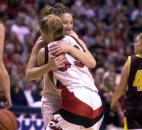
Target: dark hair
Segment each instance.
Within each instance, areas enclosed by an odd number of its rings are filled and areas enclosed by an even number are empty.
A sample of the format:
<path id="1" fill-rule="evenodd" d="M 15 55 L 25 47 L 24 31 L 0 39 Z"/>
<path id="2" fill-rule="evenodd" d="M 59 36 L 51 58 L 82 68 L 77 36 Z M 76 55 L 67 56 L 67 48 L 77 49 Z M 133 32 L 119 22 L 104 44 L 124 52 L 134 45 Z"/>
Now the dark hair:
<path id="1" fill-rule="evenodd" d="M 47 5 L 41 10 L 40 15 L 41 15 L 40 18 L 45 17 L 51 14 L 52 14 L 56 15 L 60 17 L 62 14 L 67 13 L 71 14 L 72 15 L 71 11 L 68 9 L 70 8 L 68 8 L 63 4 L 59 2 L 57 2 L 53 7 L 49 5 Z"/>
<path id="2" fill-rule="evenodd" d="M 53 7 L 49 5 L 47 5 L 42 9 L 41 9 L 40 13 L 41 17 L 40 15 L 41 18 L 49 15 L 53 13 L 52 12 Z"/>
<path id="3" fill-rule="evenodd" d="M 70 8 L 68 8 L 63 4 L 59 2 L 58 2 L 53 6 L 52 13 L 53 14 L 59 16 L 60 16 L 65 13 L 69 13 L 72 14 L 70 10 L 68 9 Z"/>

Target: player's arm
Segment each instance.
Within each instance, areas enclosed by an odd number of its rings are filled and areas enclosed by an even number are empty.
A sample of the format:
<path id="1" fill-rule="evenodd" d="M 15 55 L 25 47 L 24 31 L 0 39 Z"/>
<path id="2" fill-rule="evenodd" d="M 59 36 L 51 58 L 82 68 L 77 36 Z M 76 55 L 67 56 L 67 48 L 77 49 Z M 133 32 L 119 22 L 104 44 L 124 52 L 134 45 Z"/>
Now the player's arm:
<path id="1" fill-rule="evenodd" d="M 43 74 L 48 72 L 48 70 L 49 72 L 51 67 L 47 64 L 44 65 L 45 59 L 45 52 L 44 48 L 41 48 L 39 51 L 39 53 L 36 48 L 35 49 L 36 45 L 33 49 L 30 60 L 29 61 L 28 66 L 26 72 L 26 80 L 30 81 L 32 80 L 36 80 L 42 77 Z"/>
<path id="2" fill-rule="evenodd" d="M 95 68 L 96 64 L 96 60 L 95 59 L 90 52 L 87 47 L 85 43 L 80 39 L 78 39 L 78 41 L 81 45 L 83 48 L 85 52 L 81 51 L 78 49 L 74 47 L 72 47 L 69 49 L 69 53 L 70 53 L 84 64 L 88 67 L 91 68 Z"/>
<path id="3" fill-rule="evenodd" d="M 92 55 L 88 49 L 86 45 L 78 36 L 74 31 L 73 32 L 72 30 L 70 35 L 76 38 L 81 45 L 85 51 L 85 53 L 81 52 L 83 51 L 78 50 L 73 50 L 75 51 L 71 53 L 71 54 L 83 63 L 88 67 L 90 68 L 94 68 L 96 65 L 96 61 L 94 57 Z M 77 51 L 77 54 L 76 52 Z"/>
<path id="4" fill-rule="evenodd" d="M 5 30 L 4 26 L 0 21 L 0 61 L 3 62 L 3 52 L 4 46 L 5 34 Z"/>
<path id="5" fill-rule="evenodd" d="M 10 91 L 10 81 L 8 73 L 4 65 L 3 60 L 3 51 L 4 45 L 5 33 L 5 29 L 3 25 L 3 24 L 0 23 L 0 82 L 2 89 L 4 93 L 5 99 L 6 97 L 6 101 L 7 105 L 6 103 L 7 106 L 5 107 L 9 107 L 13 104 L 11 102 Z"/>
<path id="6" fill-rule="evenodd" d="M 36 72 L 35 72 L 31 69 L 37 66 L 37 61 L 38 53 L 41 47 L 41 45 L 43 41 L 41 38 L 42 37 L 39 37 L 36 42 L 32 50 L 31 55 L 27 66 L 26 73 L 26 77 L 25 75 L 26 80 L 30 81 L 34 79 L 36 79 L 37 75 L 36 77 Z"/>
<path id="7" fill-rule="evenodd" d="M 130 65 L 129 60 L 127 60 L 123 68 L 121 75 L 120 80 L 116 88 L 112 99 L 111 108 L 115 110 L 119 101 L 119 99 L 123 96 L 127 89 L 128 81 L 129 69 Z"/>
<path id="8" fill-rule="evenodd" d="M 88 67 L 90 68 L 94 68 L 96 65 L 96 61 L 87 48 L 85 44 L 82 40 L 78 39 L 78 40 L 85 51 L 82 51 L 73 46 L 69 44 L 66 44 L 68 43 L 62 41 L 57 43 L 58 42 L 56 42 L 50 46 L 51 53 L 55 54 L 56 51 L 56 55 L 63 53 L 61 52 L 69 53 L 80 61 Z"/>
<path id="9" fill-rule="evenodd" d="M 45 63 L 45 49 L 43 48 L 41 48 L 37 54 L 37 65 L 38 65 L 37 67 L 33 66 L 31 68 L 31 65 L 29 71 L 28 69 L 28 73 L 30 76 L 29 78 L 27 75 L 26 79 L 29 80 L 35 80 L 41 78 L 43 74 L 48 73 L 50 71 L 56 70 L 56 69 L 64 66 L 63 62 L 62 62 L 64 57 L 63 56 L 53 57 L 49 58 L 49 60 L 47 64 L 43 64 Z"/>
<path id="10" fill-rule="evenodd" d="M 32 68 L 34 69 L 32 70 L 38 72 L 38 77 L 40 77 L 44 74 L 50 72 L 48 71 L 53 71 L 58 69 L 59 68 L 64 67 L 64 62 L 63 64 L 64 56 L 63 55 L 57 56 L 59 57 L 50 56 L 48 60 L 48 63 L 45 64 L 45 48 L 44 48 L 40 49 L 40 50 L 38 54 L 38 65 L 39 67 Z"/>

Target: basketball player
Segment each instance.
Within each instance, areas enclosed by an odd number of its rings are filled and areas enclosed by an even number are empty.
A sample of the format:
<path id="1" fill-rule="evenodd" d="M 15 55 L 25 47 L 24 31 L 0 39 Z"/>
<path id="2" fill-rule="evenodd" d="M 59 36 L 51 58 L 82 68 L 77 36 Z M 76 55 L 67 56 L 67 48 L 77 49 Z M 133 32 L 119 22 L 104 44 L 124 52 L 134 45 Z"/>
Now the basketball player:
<path id="1" fill-rule="evenodd" d="M 4 41 L 5 37 L 5 29 L 4 25 L 0 22 L 0 85 L 2 88 L 2 89 L 4 96 L 0 97 L 0 101 L 4 102 L 4 107 L 7 108 L 11 107 L 12 103 L 11 103 L 10 88 L 10 81 L 9 76 L 6 69 L 4 65 L 3 58 Z"/>
<path id="2" fill-rule="evenodd" d="M 60 43 L 55 41 L 61 40 L 59 41 L 61 42 L 65 41 L 65 43 L 82 51 L 83 52 L 84 51 L 81 45 L 76 42 L 72 37 L 68 36 L 64 37 L 62 20 L 57 16 L 53 15 L 50 15 L 40 20 L 42 21 L 39 22 L 40 26 L 41 34 L 44 40 L 54 41 L 56 42 L 50 42 L 48 45 L 49 53 L 49 57 L 53 58 L 59 55 L 65 56 L 64 57 L 64 67 L 60 68 L 52 73 L 51 72 L 50 78 L 52 82 L 57 88 L 61 88 L 61 96 L 62 100 L 61 107 L 53 116 L 46 129 L 47 130 L 57 129 L 62 130 L 81 130 L 79 129 L 97 130 L 99 129 L 103 118 L 103 111 L 102 104 L 99 94 L 98 96 L 98 91 L 94 83 L 94 82 L 93 78 L 88 69 L 88 67 L 83 64 L 82 64 L 75 59 L 71 54 L 70 56 L 70 49 L 68 50 L 69 52 L 64 54 L 64 53 L 59 54 L 49 45 L 53 44 L 57 44 Z"/>
<path id="3" fill-rule="evenodd" d="M 60 16 L 63 22 L 64 28 L 64 33 L 72 36 L 76 38 L 80 43 L 86 51 L 83 53 L 80 51 L 74 48 L 73 47 L 72 54 L 73 55 L 86 65 L 90 68 L 92 68 L 94 67 L 96 63 L 93 57 L 87 48 L 84 42 L 80 39 L 79 38 L 76 33 L 72 30 L 73 28 L 73 18 L 71 13 L 67 7 L 66 7 L 61 3 L 56 3 L 54 7 L 48 6 L 48 5 L 44 7 L 44 8 L 41 12 L 41 16 L 44 17 L 48 16 L 50 14 L 54 14 Z M 29 61 L 26 72 L 26 79 L 30 81 L 39 78 L 38 68 L 34 68 L 37 64 L 37 55 L 40 48 L 43 47 L 43 41 L 41 35 L 36 42 L 32 51 L 31 56 L 29 60 Z M 66 51 L 66 47 L 68 46 L 64 47 L 62 44 L 58 44 L 58 46 L 62 51 Z"/>
<path id="4" fill-rule="evenodd" d="M 45 125 L 49 123 L 50 120 L 53 113 L 54 112 L 56 111 L 61 100 L 60 95 L 60 91 L 57 90 L 59 89 L 55 89 L 55 87 L 49 78 L 49 76 L 47 73 L 51 70 L 55 70 L 64 66 L 63 61 L 61 56 L 53 59 L 49 59 L 49 61 L 43 52 L 41 59 L 39 57 L 38 66 L 40 66 L 44 64 L 45 64 L 44 68 L 42 69 L 46 74 L 45 73 L 43 77 L 44 79 L 44 87 L 42 93 L 42 109 L 43 117 Z M 73 48 L 64 44 L 53 45 L 54 48 L 59 48 L 60 52 L 67 52 L 67 51 L 70 47 L 71 51 L 71 54 L 78 59 L 84 64 L 88 66 L 89 68 L 93 68 L 94 67 L 96 63 L 93 57 L 88 50 L 85 44 L 78 37 L 72 30 L 73 26 L 73 19 L 72 15 L 69 11 L 63 4 L 59 3 L 57 3 L 54 7 L 46 6 L 42 11 L 42 17 L 44 17 L 48 15 L 51 11 L 52 9 L 52 13 L 60 15 L 60 16 L 62 19 L 64 27 L 64 31 L 66 35 L 67 34 L 71 35 L 77 39 L 83 47 L 85 49 L 85 53 L 75 48 Z M 42 75 L 41 70 L 39 73 L 40 67 L 35 67 L 36 65 L 37 56 L 39 49 L 40 48 L 41 48 L 43 41 L 41 37 L 37 40 L 37 41 L 32 51 L 32 52 L 28 65 L 26 73 L 27 77 L 27 79 L 32 80 L 38 78 Z M 49 62 L 46 65 L 45 63 Z M 45 48 L 41 49 L 44 50 L 44 49 Z"/>
<path id="5" fill-rule="evenodd" d="M 119 100 L 125 93 L 124 103 L 125 101 L 125 107 L 126 111 L 125 114 L 127 121 L 127 126 L 129 130 L 141 130 L 142 128 L 142 119 L 141 121 L 142 113 L 142 33 L 141 33 L 137 35 L 134 43 L 134 47 L 135 55 L 131 56 L 129 56 L 125 64 L 121 74 L 121 78 L 119 83 L 115 91 L 112 101 L 111 105 L 112 109 L 116 109 L 117 106 L 119 102 Z"/>

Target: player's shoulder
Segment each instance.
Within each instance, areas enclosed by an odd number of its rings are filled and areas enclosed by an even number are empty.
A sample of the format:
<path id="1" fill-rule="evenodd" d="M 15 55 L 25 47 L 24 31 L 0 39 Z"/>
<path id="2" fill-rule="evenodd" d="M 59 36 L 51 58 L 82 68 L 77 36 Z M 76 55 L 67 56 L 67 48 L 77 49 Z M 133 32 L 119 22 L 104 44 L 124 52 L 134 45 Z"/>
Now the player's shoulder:
<path id="1" fill-rule="evenodd" d="M 73 36 L 69 35 L 65 35 L 65 37 L 63 38 L 73 40 L 75 39 Z"/>
<path id="2" fill-rule="evenodd" d="M 64 39 L 63 40 L 68 43 L 76 43 L 76 41 L 73 37 L 69 35 L 65 35 Z"/>
<path id="3" fill-rule="evenodd" d="M 45 48 L 43 46 L 39 51 L 40 54 L 43 55 L 45 54 Z"/>

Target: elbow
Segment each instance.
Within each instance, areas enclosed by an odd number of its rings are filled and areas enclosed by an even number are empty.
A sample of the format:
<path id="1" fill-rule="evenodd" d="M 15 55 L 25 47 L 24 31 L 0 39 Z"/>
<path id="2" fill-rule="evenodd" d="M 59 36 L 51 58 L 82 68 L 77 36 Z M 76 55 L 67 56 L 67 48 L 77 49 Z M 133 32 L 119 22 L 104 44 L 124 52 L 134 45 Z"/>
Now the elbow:
<path id="1" fill-rule="evenodd" d="M 0 76 L 7 80 L 8 78 L 9 80 L 9 76 L 7 71 L 4 65 L 2 66 L 0 66 Z"/>
<path id="2" fill-rule="evenodd" d="M 93 69 L 94 68 L 96 67 L 96 61 L 94 61 L 90 63 L 89 68 Z"/>
<path id="3" fill-rule="evenodd" d="M 29 77 L 26 73 L 25 77 L 25 81 L 28 81 L 29 83 L 30 79 Z"/>
<path id="4" fill-rule="evenodd" d="M 35 80 L 39 80 L 41 78 L 34 73 L 33 72 L 33 71 L 28 70 L 30 71 L 26 71 L 25 77 L 25 81 L 29 82 Z"/>
<path id="5" fill-rule="evenodd" d="M 30 75 L 30 72 L 26 71 L 25 78 L 25 80 L 29 82 L 29 81 L 33 80 L 32 79 Z"/>

